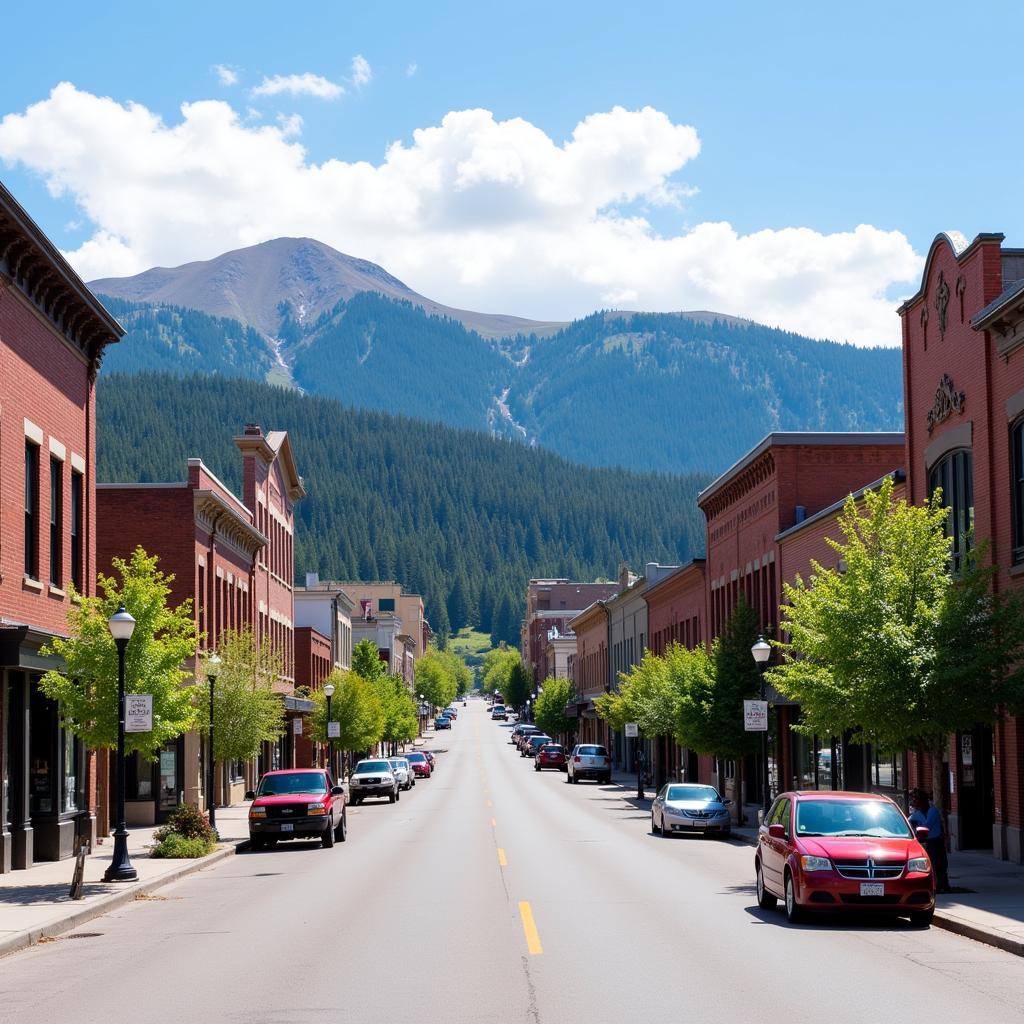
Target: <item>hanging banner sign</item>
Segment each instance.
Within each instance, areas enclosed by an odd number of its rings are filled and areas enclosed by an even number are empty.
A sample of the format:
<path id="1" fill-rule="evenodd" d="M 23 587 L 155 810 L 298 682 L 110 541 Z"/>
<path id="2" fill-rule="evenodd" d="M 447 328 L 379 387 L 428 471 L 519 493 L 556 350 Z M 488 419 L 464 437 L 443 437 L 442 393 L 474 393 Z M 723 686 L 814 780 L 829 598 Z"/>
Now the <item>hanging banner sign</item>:
<path id="1" fill-rule="evenodd" d="M 331 721 L 327 723 L 327 734 L 328 738 L 340 738 L 340 722 L 336 721 Z"/>
<path id="2" fill-rule="evenodd" d="M 303 733 L 303 723 L 301 718 L 294 718 L 293 721 L 293 735 L 297 736 L 301 736 Z"/>
<path id="3" fill-rule="evenodd" d="M 153 728 L 152 717 L 152 694 L 127 694 L 125 698 L 125 733 L 144 733 L 151 732 Z"/>
<path id="4" fill-rule="evenodd" d="M 624 733 L 626 738 L 637 738 L 639 734 L 639 730 L 638 723 L 628 722 L 624 726 Z"/>
<path id="5" fill-rule="evenodd" d="M 768 731 L 768 702 L 760 700 L 744 700 L 744 731 L 753 731 L 764 732 Z"/>

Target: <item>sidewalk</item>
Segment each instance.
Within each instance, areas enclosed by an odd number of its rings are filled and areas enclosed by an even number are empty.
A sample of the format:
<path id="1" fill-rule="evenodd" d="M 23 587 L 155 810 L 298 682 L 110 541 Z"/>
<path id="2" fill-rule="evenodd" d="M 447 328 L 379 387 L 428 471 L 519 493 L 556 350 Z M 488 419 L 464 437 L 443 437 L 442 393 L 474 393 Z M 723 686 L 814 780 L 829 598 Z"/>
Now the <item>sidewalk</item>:
<path id="1" fill-rule="evenodd" d="M 82 900 L 71 901 L 69 892 L 75 865 L 74 859 L 39 864 L 29 869 L 0 875 L 0 957 L 74 928 L 121 905 L 143 898 L 157 889 L 234 854 L 239 846 L 248 840 L 247 804 L 217 809 L 216 818 L 221 842 L 215 852 L 196 860 L 152 859 L 148 853 L 155 828 L 132 828 L 129 834 L 129 854 L 139 880 L 129 883 L 104 883 L 103 874 L 110 862 L 113 848 L 113 837 L 104 838 L 86 859 Z"/>
<path id="2" fill-rule="evenodd" d="M 951 884 L 957 892 L 938 894 L 933 925 L 1024 957 L 1024 866 L 995 859 L 991 854 L 983 851 L 964 851 L 949 853 L 949 872 Z M 645 801 L 636 799 L 636 775 L 617 771 L 613 775 L 613 782 L 625 790 L 625 798 L 635 806 L 648 810 L 655 790 L 645 786 Z M 732 837 L 752 846 L 756 844 L 757 828 L 755 823 L 740 827 L 733 824 Z M 760 805 L 745 805 L 744 810 L 748 822 L 756 823 Z"/>

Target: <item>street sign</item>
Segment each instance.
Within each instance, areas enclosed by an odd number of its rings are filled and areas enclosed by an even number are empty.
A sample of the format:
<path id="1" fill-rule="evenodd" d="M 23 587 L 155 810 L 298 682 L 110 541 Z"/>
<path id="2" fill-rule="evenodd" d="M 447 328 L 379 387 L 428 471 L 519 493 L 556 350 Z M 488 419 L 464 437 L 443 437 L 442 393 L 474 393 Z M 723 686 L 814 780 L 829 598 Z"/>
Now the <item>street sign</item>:
<path id="1" fill-rule="evenodd" d="M 153 728 L 152 719 L 152 694 L 127 694 L 125 698 L 125 733 L 142 733 L 151 732 Z"/>
<path id="2" fill-rule="evenodd" d="M 760 700 L 744 700 L 744 731 L 751 731 L 766 732 L 768 728 L 768 702 Z"/>
<path id="3" fill-rule="evenodd" d="M 293 735 L 297 736 L 301 736 L 303 733 L 303 724 L 301 718 L 294 718 L 293 721 Z"/>
<path id="4" fill-rule="evenodd" d="M 340 722 L 336 721 L 332 721 L 327 723 L 327 734 L 328 738 L 340 738 Z"/>
<path id="5" fill-rule="evenodd" d="M 637 738 L 639 735 L 639 730 L 638 723 L 632 722 L 627 722 L 624 726 L 624 733 L 626 738 Z"/>

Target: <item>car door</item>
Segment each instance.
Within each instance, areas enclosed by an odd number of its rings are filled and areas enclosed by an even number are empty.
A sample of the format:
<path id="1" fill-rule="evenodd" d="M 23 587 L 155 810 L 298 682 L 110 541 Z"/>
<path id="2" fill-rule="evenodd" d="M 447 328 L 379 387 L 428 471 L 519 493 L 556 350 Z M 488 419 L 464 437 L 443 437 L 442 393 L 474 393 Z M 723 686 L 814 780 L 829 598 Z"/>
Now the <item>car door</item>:
<path id="1" fill-rule="evenodd" d="M 654 821 L 664 827 L 664 810 L 666 797 L 668 788 L 667 782 L 658 792 L 652 804 L 652 812 Z"/>
<path id="2" fill-rule="evenodd" d="M 768 832 L 772 825 L 782 825 L 789 832 L 789 824 L 791 820 L 791 800 L 785 796 L 780 796 L 771 810 L 764 829 L 759 834 L 759 841 L 761 845 L 761 861 L 764 883 L 772 892 L 783 893 L 783 876 L 789 839 L 775 839 Z"/>

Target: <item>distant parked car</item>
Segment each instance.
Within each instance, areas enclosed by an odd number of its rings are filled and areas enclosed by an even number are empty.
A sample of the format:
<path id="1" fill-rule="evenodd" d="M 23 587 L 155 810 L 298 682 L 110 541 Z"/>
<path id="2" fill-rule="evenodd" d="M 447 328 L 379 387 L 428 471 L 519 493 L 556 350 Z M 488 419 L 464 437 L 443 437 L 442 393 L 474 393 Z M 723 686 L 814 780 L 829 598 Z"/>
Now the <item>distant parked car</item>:
<path id="1" fill-rule="evenodd" d="M 441 715 L 435 718 L 434 726 L 435 724 L 435 730 L 450 729 L 452 728 L 451 721 L 447 716 Z"/>
<path id="2" fill-rule="evenodd" d="M 442 713 L 454 719 L 458 719 L 458 714 L 455 708 L 450 706 Z"/>
<path id="3" fill-rule="evenodd" d="M 410 790 L 415 784 L 415 775 L 411 765 L 407 759 L 403 757 L 401 758 L 388 758 L 399 784 L 401 790 Z"/>
<path id="4" fill-rule="evenodd" d="M 606 748 L 602 745 L 592 744 L 577 744 L 573 749 L 568 761 L 567 772 L 567 783 L 577 784 L 580 779 L 590 778 L 607 784 L 611 782 L 611 759 Z"/>
<path id="5" fill-rule="evenodd" d="M 542 733 L 536 733 L 529 736 L 524 742 L 521 747 L 521 757 L 533 757 L 542 745 L 553 742 L 552 737 Z"/>
<path id="6" fill-rule="evenodd" d="M 540 728 L 532 725 L 522 725 L 522 730 L 514 739 L 514 745 L 521 751 L 523 747 L 530 737 L 543 733 Z M 518 724 L 515 728 L 521 728 Z"/>
<path id="7" fill-rule="evenodd" d="M 501 704 L 494 704 L 491 709 L 491 716 L 492 720 L 507 721 L 507 712 L 505 706 Z"/>
<path id="8" fill-rule="evenodd" d="M 731 801 L 723 799 L 715 788 L 707 785 L 670 783 L 662 786 L 652 803 L 651 816 L 651 831 L 657 835 L 667 835 L 679 832 L 717 833 L 726 836 L 730 835 L 731 827 L 729 805 Z"/>
<path id="9" fill-rule="evenodd" d="M 436 760 L 434 754 L 428 750 L 424 750 L 423 753 L 426 758 L 430 764 L 432 771 L 436 769 Z"/>
<path id="10" fill-rule="evenodd" d="M 418 751 L 407 753 L 405 758 L 410 765 L 415 778 L 429 778 L 432 772 L 432 766 L 426 755 Z"/>
<path id="11" fill-rule="evenodd" d="M 352 805 L 358 805 L 365 799 L 371 797 L 387 797 L 392 804 L 401 797 L 398 781 L 388 760 L 368 759 L 359 762 L 349 779 L 349 788 Z"/>
<path id="12" fill-rule="evenodd" d="M 537 751 L 535 757 L 535 771 L 552 768 L 563 771 L 567 769 L 567 756 L 563 744 L 545 743 Z"/>
<path id="13" fill-rule="evenodd" d="M 336 784 L 328 771 L 323 769 L 293 769 L 268 772 L 262 776 L 256 790 L 246 793 L 245 798 L 253 801 L 248 814 L 250 847 L 254 852 L 283 840 L 319 838 L 323 847 L 330 848 L 337 841 L 344 842 L 347 837 L 346 801 L 344 789 Z"/>
<path id="14" fill-rule="evenodd" d="M 519 739 L 527 732 L 536 732 L 540 731 L 538 727 L 524 723 L 517 723 L 513 728 L 510 735 L 510 743 L 514 744 L 518 744 Z"/>

